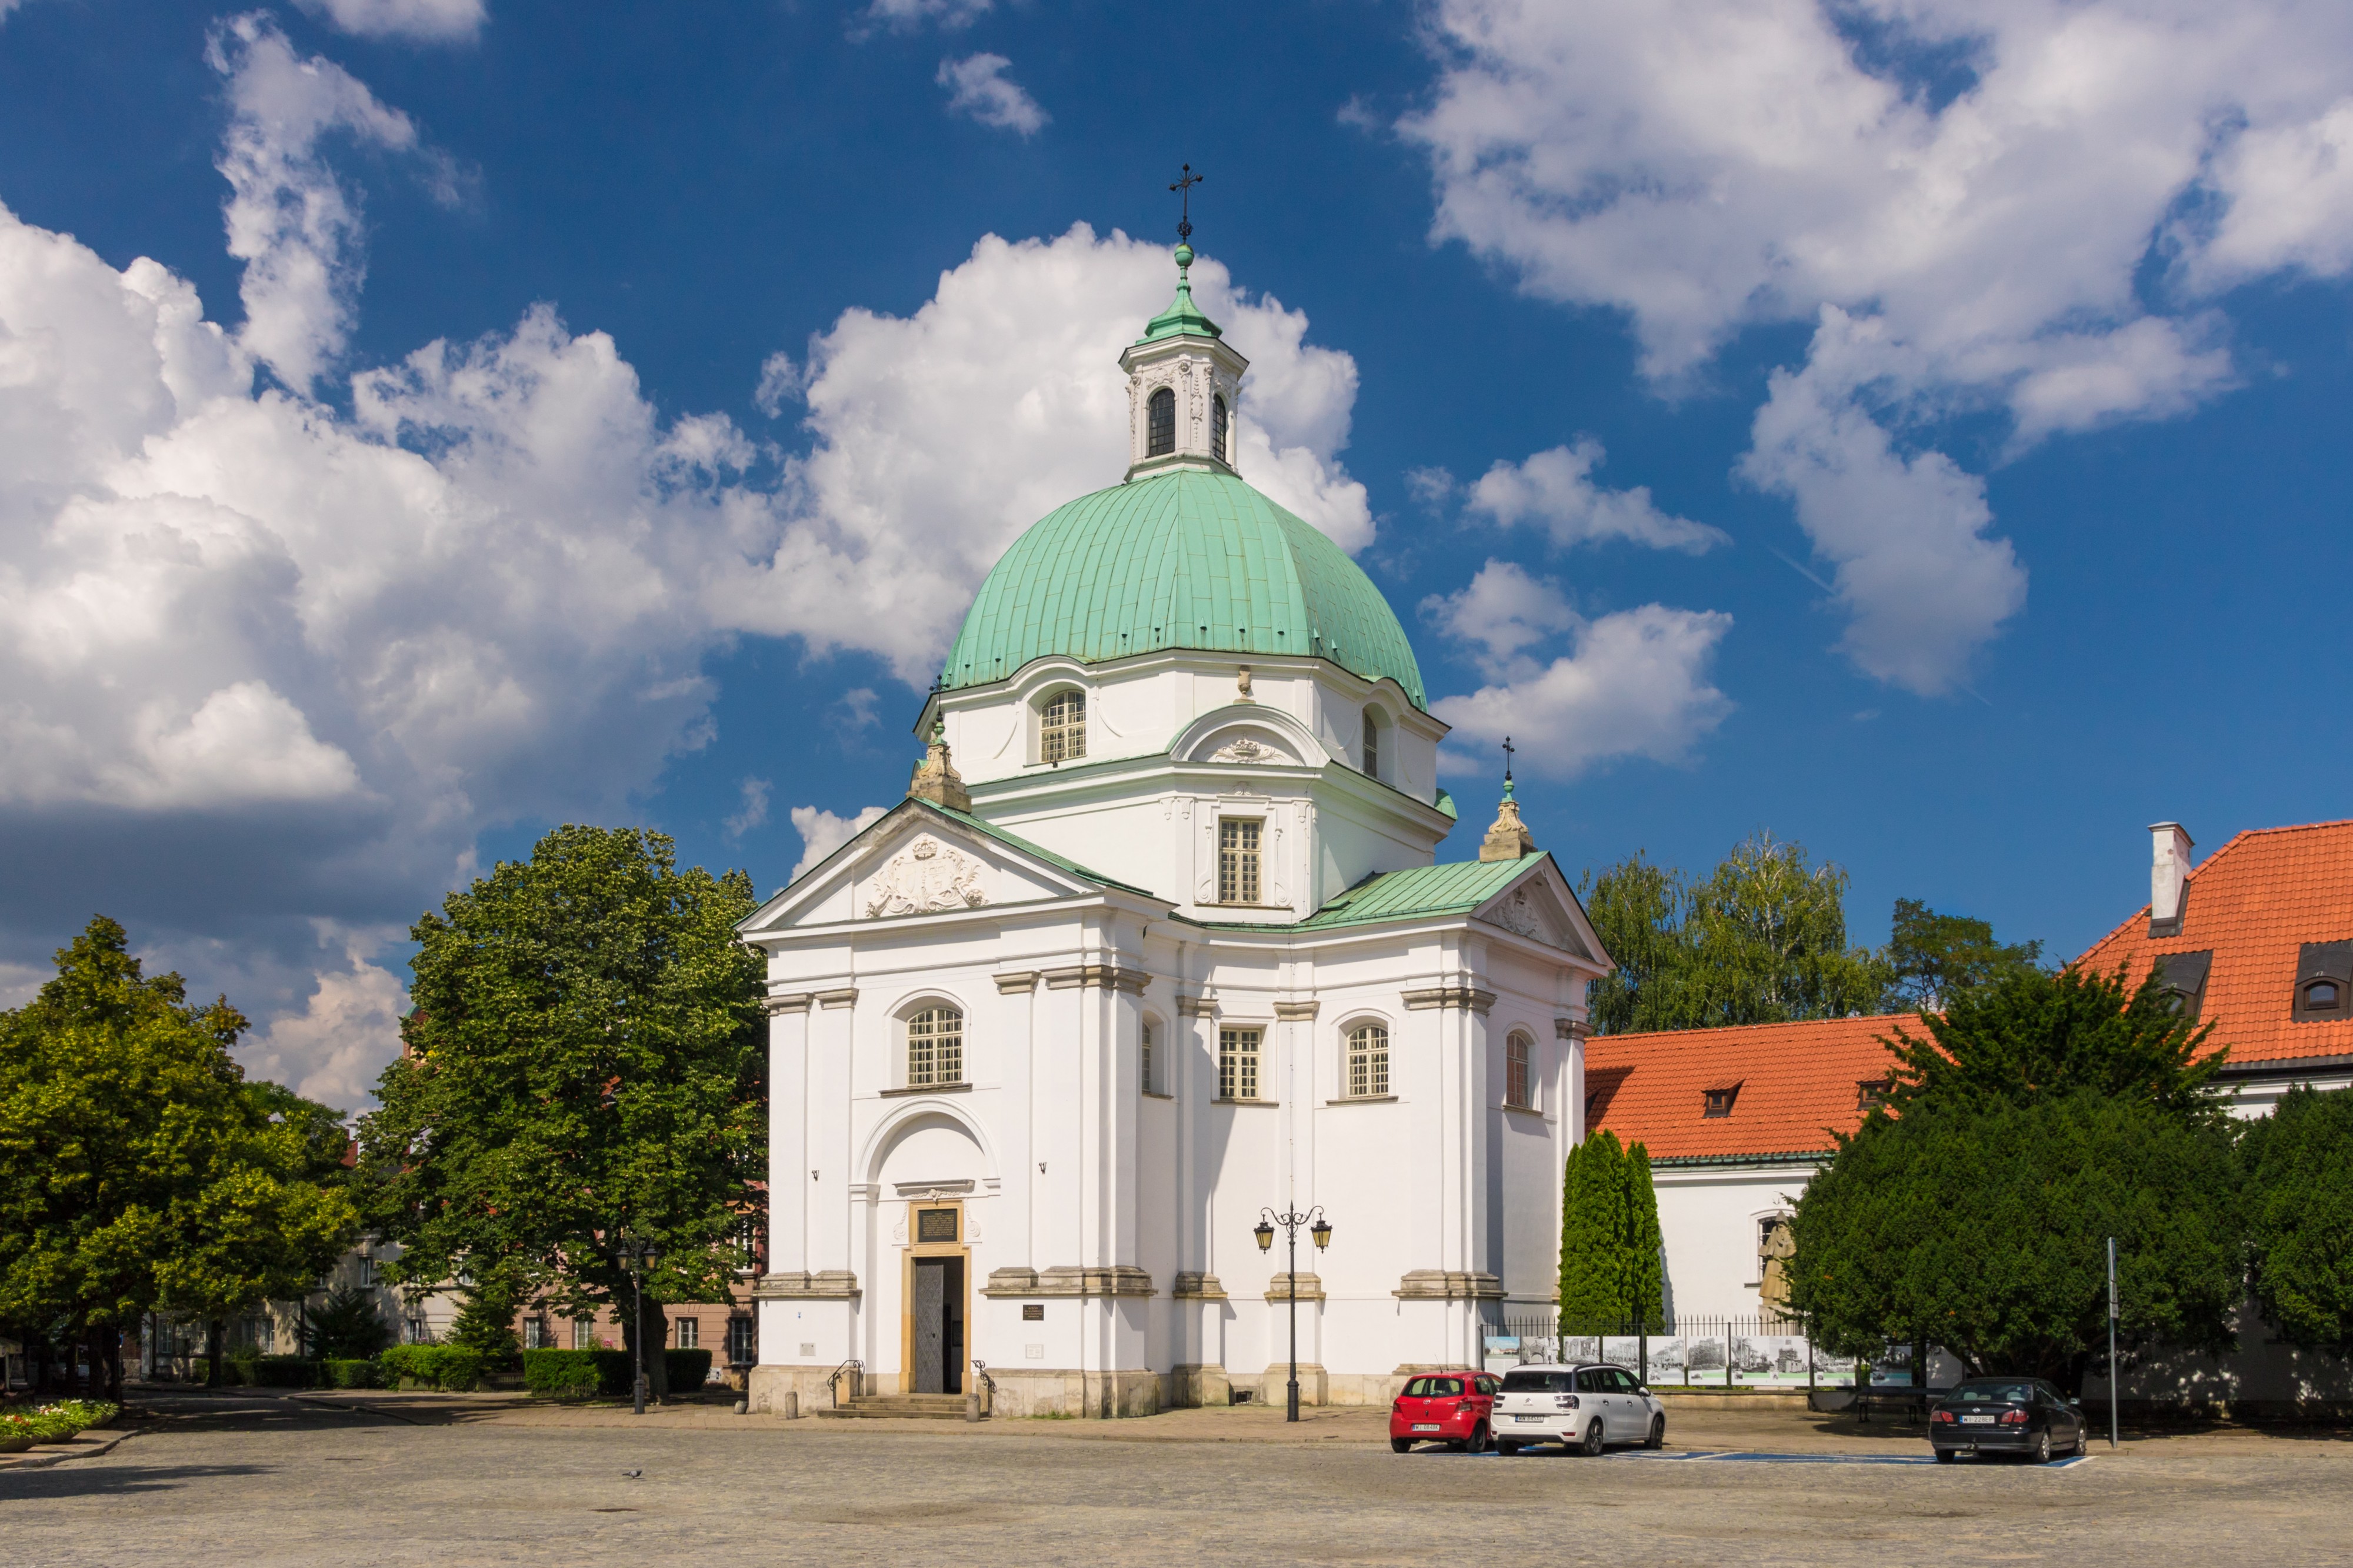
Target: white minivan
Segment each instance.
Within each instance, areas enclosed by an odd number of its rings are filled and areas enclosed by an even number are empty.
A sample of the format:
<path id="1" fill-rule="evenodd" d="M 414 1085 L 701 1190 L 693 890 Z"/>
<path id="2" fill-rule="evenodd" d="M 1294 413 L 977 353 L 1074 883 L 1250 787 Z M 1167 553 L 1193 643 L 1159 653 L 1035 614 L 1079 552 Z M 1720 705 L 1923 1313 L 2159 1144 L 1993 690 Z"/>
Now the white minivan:
<path id="1" fill-rule="evenodd" d="M 1584 1455 L 1599 1455 L 1609 1444 L 1640 1444 L 1654 1449 L 1664 1446 L 1665 1405 L 1629 1371 L 1610 1364 L 1527 1364 L 1505 1371 L 1492 1412 L 1492 1431 L 1497 1451 L 1508 1455 L 1532 1443 L 1556 1442 Z"/>

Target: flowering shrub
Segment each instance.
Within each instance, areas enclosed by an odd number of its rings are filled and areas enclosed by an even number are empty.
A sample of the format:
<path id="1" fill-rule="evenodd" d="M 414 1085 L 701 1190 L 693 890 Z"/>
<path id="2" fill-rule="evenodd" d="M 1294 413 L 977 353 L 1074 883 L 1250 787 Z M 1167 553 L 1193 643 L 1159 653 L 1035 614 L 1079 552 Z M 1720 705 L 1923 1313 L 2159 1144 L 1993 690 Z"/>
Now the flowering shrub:
<path id="1" fill-rule="evenodd" d="M 0 1440 L 26 1437 L 39 1444 L 67 1441 L 83 1430 L 107 1424 L 120 1413 L 119 1405 L 104 1402 L 62 1401 L 37 1408 L 30 1413 L 0 1415 Z"/>

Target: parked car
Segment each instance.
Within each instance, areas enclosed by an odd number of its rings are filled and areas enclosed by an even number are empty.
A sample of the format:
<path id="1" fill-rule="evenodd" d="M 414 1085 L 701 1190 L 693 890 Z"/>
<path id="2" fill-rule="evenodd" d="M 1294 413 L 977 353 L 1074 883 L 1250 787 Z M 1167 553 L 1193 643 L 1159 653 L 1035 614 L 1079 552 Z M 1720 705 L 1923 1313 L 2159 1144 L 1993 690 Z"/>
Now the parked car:
<path id="1" fill-rule="evenodd" d="M 1963 1453 L 2004 1453 L 2023 1455 L 2035 1463 L 2047 1463 L 2056 1453 L 2081 1454 L 2085 1442 L 2085 1423 L 2080 1409 L 2046 1381 L 2020 1377 L 1971 1378 L 1947 1391 L 1932 1406 L 1929 1436 L 1937 1462 L 1952 1463 Z"/>
<path id="2" fill-rule="evenodd" d="M 1533 1443 L 1557 1442 L 1576 1452 L 1599 1456 L 1609 1444 L 1640 1443 L 1653 1449 L 1664 1446 L 1666 1406 L 1629 1371 L 1610 1364 L 1530 1364 L 1504 1372 L 1492 1414 L 1495 1443 L 1500 1453 L 1509 1454 Z"/>
<path id="3" fill-rule="evenodd" d="M 1494 1374 L 1465 1369 L 1413 1375 L 1393 1403 L 1389 1436 L 1393 1451 L 1403 1454 L 1423 1441 L 1443 1442 L 1453 1451 L 1477 1453 L 1486 1449 L 1493 1431 L 1492 1414 L 1500 1381 Z"/>

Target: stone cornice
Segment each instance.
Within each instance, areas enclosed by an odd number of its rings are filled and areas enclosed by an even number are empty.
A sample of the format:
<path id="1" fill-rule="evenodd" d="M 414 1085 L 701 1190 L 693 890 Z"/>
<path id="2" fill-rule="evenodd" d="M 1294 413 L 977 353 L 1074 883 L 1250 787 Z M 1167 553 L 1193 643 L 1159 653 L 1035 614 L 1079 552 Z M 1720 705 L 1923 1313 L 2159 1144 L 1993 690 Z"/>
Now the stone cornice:
<path id="1" fill-rule="evenodd" d="M 1583 1020 L 1562 1017 L 1555 1017 L 1556 1038 L 1582 1040 L 1590 1037 L 1591 1030 L 1589 1024 Z"/>
<path id="2" fill-rule="evenodd" d="M 1505 1293 L 1498 1276 L 1482 1271 L 1452 1271 L 1435 1269 L 1418 1269 L 1406 1272 L 1393 1296 L 1405 1300 L 1503 1300 Z"/>
<path id="3" fill-rule="evenodd" d="M 848 1008 L 855 1005 L 859 993 L 855 987 L 816 993 L 815 999 L 818 1005 L 824 1009 Z"/>
<path id="4" fill-rule="evenodd" d="M 810 1010 L 814 998 L 810 993 L 768 995 L 764 1004 L 765 1011 L 772 1016 L 786 1014 L 805 1014 Z"/>
<path id="5" fill-rule="evenodd" d="M 1150 977 L 1146 972 L 1124 968 L 1116 964 L 1091 963 L 1044 972 L 1045 984 L 1049 990 L 1081 988 L 1117 989 L 1138 994 L 1145 991 Z"/>
<path id="6" fill-rule="evenodd" d="M 1319 1276 L 1314 1272 L 1303 1271 L 1296 1275 L 1296 1300 L 1303 1302 L 1322 1301 L 1326 1299 Z M 1294 1299 L 1291 1288 L 1294 1276 L 1282 1272 L 1277 1272 L 1271 1277 L 1263 1297 L 1269 1302 L 1287 1303 Z"/>
<path id="7" fill-rule="evenodd" d="M 1036 971 L 1000 973 L 995 975 L 995 983 L 1001 994 L 1017 994 L 1033 992 L 1039 977 Z"/>
<path id="8" fill-rule="evenodd" d="M 1289 1021 L 1312 1021 L 1317 1016 L 1320 1010 L 1320 1002 L 1316 1001 L 1300 1002 L 1278 1002 L 1273 1005 L 1274 1016 L 1279 1020 Z"/>
<path id="9" fill-rule="evenodd" d="M 1229 1298 L 1216 1275 L 1200 1272 L 1180 1272 L 1176 1275 L 1170 1294 L 1174 1298 L 1183 1300 L 1222 1300 Z"/>
<path id="10" fill-rule="evenodd" d="M 773 1274 L 763 1276 L 754 1284 L 753 1294 L 755 1300 L 856 1300 L 862 1294 L 853 1270 L 828 1270 L 824 1271 Z"/>
<path id="11" fill-rule="evenodd" d="M 1481 1016 L 1488 1014 L 1496 997 L 1493 993 L 1461 982 L 1424 989 L 1401 993 L 1402 1003 L 1408 1010 L 1446 1009 L 1466 1009 Z"/>
<path id="12" fill-rule="evenodd" d="M 1218 1000 L 1213 995 L 1195 996 L 1178 995 L 1176 1005 L 1179 1016 L 1188 1017 L 1216 1017 L 1218 1010 Z"/>
<path id="13" fill-rule="evenodd" d="M 1055 1266 L 1041 1271 L 1017 1267 L 1001 1268 L 992 1271 L 980 1293 L 992 1298 L 1071 1298 L 1149 1297 L 1156 1293 L 1150 1274 L 1137 1266 L 1122 1264 L 1104 1267 Z"/>

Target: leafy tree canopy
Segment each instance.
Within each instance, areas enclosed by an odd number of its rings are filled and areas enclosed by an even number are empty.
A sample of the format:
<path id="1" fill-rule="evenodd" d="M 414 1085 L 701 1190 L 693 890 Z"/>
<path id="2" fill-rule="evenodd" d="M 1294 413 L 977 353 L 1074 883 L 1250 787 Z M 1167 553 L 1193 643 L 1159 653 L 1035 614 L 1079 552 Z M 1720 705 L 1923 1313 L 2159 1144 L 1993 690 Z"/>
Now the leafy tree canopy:
<path id="1" fill-rule="evenodd" d="M 1664 1328 L 1661 1231 L 1648 1152 L 1641 1142 L 1624 1149 L 1614 1133 L 1605 1129 L 1592 1133 L 1569 1153 L 1564 1174 L 1563 1224 L 1559 1281 L 1559 1320 L 1563 1332 L 1660 1331 Z"/>
<path id="2" fill-rule="evenodd" d="M 2041 969 L 2041 942 L 2007 944 L 1996 942 L 1989 921 L 1935 912 L 1920 900 L 1899 899 L 1894 904 L 1889 942 L 1881 953 L 1890 980 L 1878 1005 L 1882 1012 L 1940 1012 L 1957 995 L 1982 991 L 2013 973 Z"/>
<path id="3" fill-rule="evenodd" d="M 2247 1176 L 2247 1208 L 2256 1299 L 2267 1321 L 2298 1346 L 2353 1355 L 2353 1090 L 2317 1091 L 2301 1085 L 2291 1089 L 2271 1116 L 2247 1124 L 2242 1149 Z"/>
<path id="4" fill-rule="evenodd" d="M 765 1159 L 761 962 L 732 929 L 755 904 L 748 876 L 675 868 L 670 839 L 652 832 L 567 826 L 545 836 L 526 862 L 506 862 L 419 921 L 405 1053 L 380 1079 L 381 1110 L 363 1120 L 362 1146 L 382 1228 L 407 1249 L 388 1275 L 414 1285 L 508 1275 L 573 1313 L 611 1304 L 630 1326 L 631 1289 L 616 1254 L 621 1233 L 656 1244 L 662 1258 L 646 1281 L 650 1335 L 661 1326 L 660 1301 L 725 1299 L 735 1255 L 726 1245 Z"/>
<path id="5" fill-rule="evenodd" d="M 1804 1191 L 1792 1221 L 1791 1306 L 1833 1353 L 1867 1354 L 1891 1340 L 1941 1344 L 1974 1372 L 2032 1373 L 2079 1393 L 2085 1372 L 2105 1352 L 2105 1238 L 2118 1239 L 2122 1342 L 2141 1350 L 2160 1344 L 2218 1352 L 2232 1348 L 2231 1317 L 2242 1293 L 2230 1130 L 2213 1121 L 2189 1121 L 2147 1101 L 2079 1088 L 2022 1100 L 1972 1096 L 1916 1101 L 1897 1119 L 1875 1111 Z"/>
<path id="6" fill-rule="evenodd" d="M 58 972 L 26 1007 L 0 1016 L 0 1314 L 14 1321 L 63 1323 L 69 1332 L 124 1325 L 158 1306 L 223 1318 L 272 1298 L 301 1295 L 351 1240 L 358 1216 L 340 1185 L 341 1114 L 272 1084 L 248 1082 L 229 1053 L 247 1023 L 225 1000 L 194 1007 L 178 974 L 145 975 L 121 925 L 100 916 L 58 958 Z"/>
<path id="7" fill-rule="evenodd" d="M 1873 1009 L 1887 982 L 1881 961 L 1863 949 L 1848 947 L 1842 904 L 1847 874 L 1836 865 L 1811 866 L 1803 847 L 1760 833 L 1741 843 L 1704 881 L 1649 862 L 1641 853 L 1583 881 L 1579 893 L 1617 968 L 1589 990 L 1588 1011 L 1598 1033 L 1711 1027 L 1855 1015 Z"/>
<path id="8" fill-rule="evenodd" d="M 1953 994 L 1943 1015 L 1924 1015 L 1915 1021 L 1926 1039 L 1899 1024 L 1886 1041 L 1898 1061 L 1889 1101 L 1901 1115 L 1930 1101 L 1974 1104 L 2025 1103 L 2081 1089 L 2150 1107 L 2184 1121 L 2209 1121 L 2223 1117 L 2226 1095 L 2213 1081 L 2226 1053 L 2206 1046 L 2214 1026 L 2201 1026 L 2176 1013 L 2154 970 L 2134 987 L 2123 968 L 2107 976 L 2070 966 L 2057 973 L 2015 968 L 1984 988 Z"/>

